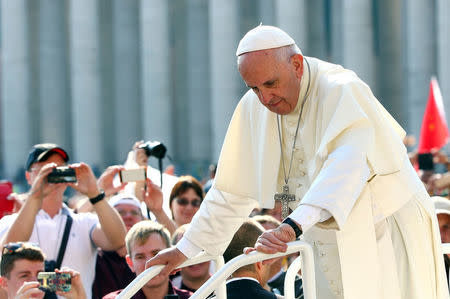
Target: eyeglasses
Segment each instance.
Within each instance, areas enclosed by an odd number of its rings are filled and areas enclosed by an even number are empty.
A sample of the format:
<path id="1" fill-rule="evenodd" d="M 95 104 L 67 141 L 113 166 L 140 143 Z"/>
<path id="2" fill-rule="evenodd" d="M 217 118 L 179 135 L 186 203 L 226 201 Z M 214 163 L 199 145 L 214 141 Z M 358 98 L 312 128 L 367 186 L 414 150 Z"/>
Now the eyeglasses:
<path id="1" fill-rule="evenodd" d="M 193 207 L 199 207 L 202 201 L 203 200 L 198 199 L 192 200 L 194 201 L 189 201 L 188 199 L 184 198 L 175 198 L 176 202 L 181 206 L 187 206 L 189 204 Z"/>
<path id="2" fill-rule="evenodd" d="M 5 244 L 2 251 L 2 255 L 8 254 L 12 254 L 21 251 L 23 248 L 27 247 L 27 248 L 31 246 L 34 247 L 38 247 L 40 246 L 36 243 L 24 242 L 14 242 L 6 244 Z"/>
<path id="3" fill-rule="evenodd" d="M 142 216 L 142 213 L 139 211 L 135 210 L 127 211 L 121 210 L 117 210 L 120 216 L 124 216 L 128 214 L 129 214 L 134 217 L 138 217 Z"/>

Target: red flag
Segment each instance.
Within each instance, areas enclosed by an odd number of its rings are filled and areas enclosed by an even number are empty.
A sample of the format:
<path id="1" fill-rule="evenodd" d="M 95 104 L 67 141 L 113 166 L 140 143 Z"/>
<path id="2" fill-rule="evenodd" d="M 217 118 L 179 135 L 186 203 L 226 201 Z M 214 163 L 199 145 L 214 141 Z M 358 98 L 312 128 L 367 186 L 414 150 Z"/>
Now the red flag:
<path id="1" fill-rule="evenodd" d="M 419 141 L 418 153 L 429 153 L 433 149 L 438 150 L 444 146 L 449 140 L 449 133 L 446 119 L 442 97 L 436 78 L 432 77 L 430 84 L 430 89 L 427 103 L 423 119 Z"/>

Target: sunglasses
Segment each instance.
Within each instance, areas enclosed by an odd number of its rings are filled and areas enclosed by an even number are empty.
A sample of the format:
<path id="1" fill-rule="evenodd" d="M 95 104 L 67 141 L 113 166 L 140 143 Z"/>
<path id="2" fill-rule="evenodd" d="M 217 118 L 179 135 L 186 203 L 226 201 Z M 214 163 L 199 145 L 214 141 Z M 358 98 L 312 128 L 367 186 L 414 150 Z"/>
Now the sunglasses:
<path id="1" fill-rule="evenodd" d="M 129 214 L 134 217 L 141 217 L 142 215 L 141 211 L 134 210 L 128 211 L 121 210 L 117 210 L 120 216 L 124 216 L 128 214 Z"/>
<path id="2" fill-rule="evenodd" d="M 26 247 L 28 248 L 31 246 L 35 247 L 39 247 L 40 246 L 36 243 L 24 242 L 14 242 L 6 244 L 5 244 L 2 251 L 2 255 L 11 254 L 13 254 L 20 251 L 24 248 Z"/>
<path id="3" fill-rule="evenodd" d="M 184 198 L 175 198 L 176 202 L 181 206 L 187 206 L 189 204 L 193 207 L 199 207 L 202 201 L 203 200 L 198 199 L 192 200 L 194 201 L 189 201 L 188 199 Z"/>

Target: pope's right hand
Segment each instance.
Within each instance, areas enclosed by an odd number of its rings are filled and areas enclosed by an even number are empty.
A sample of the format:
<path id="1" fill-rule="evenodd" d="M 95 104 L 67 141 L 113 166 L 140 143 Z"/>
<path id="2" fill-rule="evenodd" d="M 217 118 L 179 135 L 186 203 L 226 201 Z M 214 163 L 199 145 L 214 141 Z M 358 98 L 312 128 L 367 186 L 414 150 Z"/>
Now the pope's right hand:
<path id="1" fill-rule="evenodd" d="M 171 273 L 175 273 L 174 269 L 187 260 L 187 257 L 179 250 L 175 247 L 173 247 L 159 252 L 156 256 L 147 261 L 145 267 L 146 269 L 152 266 L 159 265 L 165 265 L 161 272 L 155 277 L 168 277 Z"/>

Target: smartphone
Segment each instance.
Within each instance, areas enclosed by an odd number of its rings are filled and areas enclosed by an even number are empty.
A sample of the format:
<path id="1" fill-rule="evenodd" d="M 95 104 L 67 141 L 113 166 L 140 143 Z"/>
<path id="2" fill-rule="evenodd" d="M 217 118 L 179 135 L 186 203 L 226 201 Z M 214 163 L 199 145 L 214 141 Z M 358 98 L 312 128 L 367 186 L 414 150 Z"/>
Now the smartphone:
<path id="1" fill-rule="evenodd" d="M 61 166 L 53 169 L 53 170 L 47 177 L 48 182 L 51 183 L 73 183 L 77 182 L 76 174 L 75 169 L 71 168 L 67 166 Z"/>
<path id="2" fill-rule="evenodd" d="M 145 181 L 147 177 L 146 170 L 146 168 L 139 168 L 135 169 L 131 169 L 123 170 L 119 172 L 119 176 L 122 183 L 129 182 L 141 181 Z"/>
<path id="3" fill-rule="evenodd" d="M 39 288 L 43 291 L 48 291 L 55 292 L 59 291 L 63 292 L 67 292 L 71 290 L 71 275 L 68 273 L 45 272 L 39 272 L 37 278 L 39 284 Z"/>
<path id="4" fill-rule="evenodd" d="M 8 196 L 12 193 L 13 189 L 13 186 L 11 182 L 7 181 L 0 181 L 0 218 L 1 218 L 6 215 L 11 214 L 12 214 L 14 206 L 14 201 L 12 200 L 8 200 Z"/>

